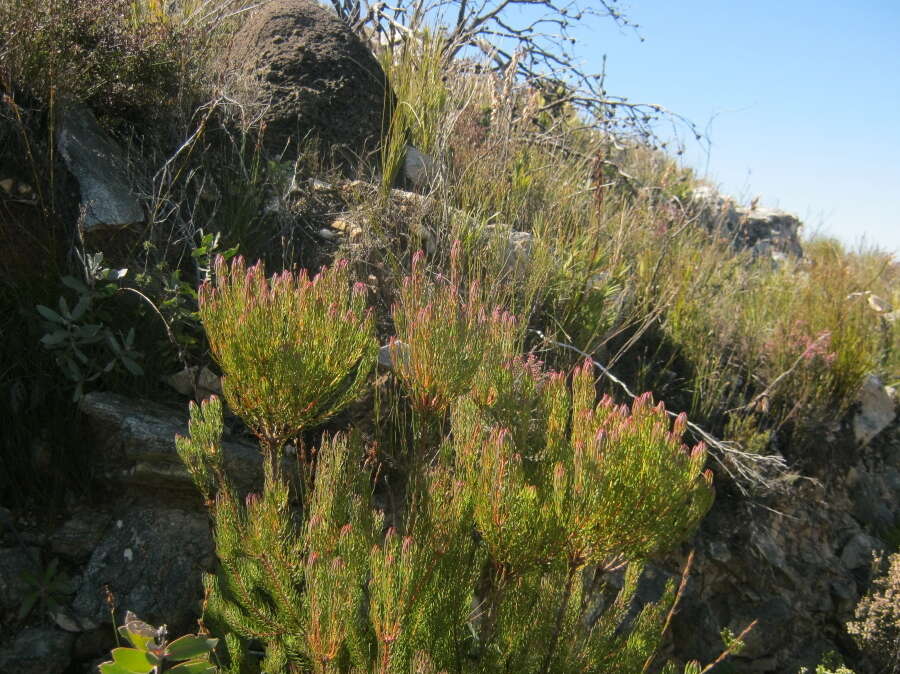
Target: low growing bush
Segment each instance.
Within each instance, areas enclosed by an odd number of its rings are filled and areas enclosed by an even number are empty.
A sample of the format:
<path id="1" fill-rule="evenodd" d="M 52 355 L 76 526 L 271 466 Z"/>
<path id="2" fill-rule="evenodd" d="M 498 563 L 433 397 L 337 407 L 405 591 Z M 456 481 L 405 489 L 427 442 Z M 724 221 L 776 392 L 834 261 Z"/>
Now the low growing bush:
<path id="1" fill-rule="evenodd" d="M 269 469 L 261 494 L 239 495 L 225 470 L 221 444 L 223 403 L 215 397 L 191 407 L 190 436 L 177 439 L 178 450 L 212 509 L 220 571 L 207 577 L 209 619 L 226 633 L 231 671 L 358 672 L 617 672 L 631 674 L 650 668 L 676 598 L 673 583 L 658 602 L 641 606 L 633 599 L 644 560 L 688 536 L 712 502 L 711 474 L 704 471 L 705 449 L 683 446 L 684 416 L 671 423 L 662 406 L 643 395 L 628 409 L 605 397 L 598 405 L 591 369 L 584 365 L 569 375 L 544 371 L 534 359 L 521 359 L 495 330 L 471 329 L 464 310 L 470 304 L 439 283 L 417 301 L 447 299 L 442 326 L 426 305 L 410 315 L 423 330 L 406 330 L 408 370 L 397 370 L 413 403 L 449 410 L 450 429 L 414 447 L 420 458 L 387 482 L 380 452 L 352 432 L 327 437 L 309 453 L 302 490 L 294 492 L 284 474 Z M 360 390 L 365 373 L 355 346 L 349 356 L 345 346 L 369 339 L 360 296 L 349 289 L 343 266 L 324 272 L 314 281 L 284 273 L 267 282 L 260 268 L 237 262 L 228 270 L 219 265 L 217 286 L 202 290 L 204 323 L 226 378 L 226 398 L 259 437 L 266 452 L 273 452 L 302 426 L 322 422 Z M 455 348 L 455 321 L 461 319 L 469 358 L 443 364 L 449 371 L 428 369 L 435 357 Z M 603 594 L 605 572 L 628 562 L 624 586 L 613 598 Z M 305 370 L 335 363 L 341 373 L 326 378 Z M 431 372 L 439 397 L 410 373 Z M 253 643 L 265 647 L 259 665 L 250 653 Z M 346 328 L 337 328 L 333 316 L 349 317 Z M 329 387 L 349 379 L 337 397 Z M 528 418 L 526 432 L 515 423 Z"/>
<path id="2" fill-rule="evenodd" d="M 212 353 L 223 372 L 223 391 L 230 406 L 273 452 L 306 427 L 320 424 L 359 396 L 378 355 L 372 315 L 365 307 L 365 288 L 359 285 L 351 290 L 347 263 L 339 263 L 310 279 L 306 272 L 285 272 L 267 279 L 261 262 L 248 268 L 241 256 L 234 259 L 229 267 L 221 256 L 216 259 L 215 281 L 204 284 L 199 291 L 200 314 Z"/>
<path id="3" fill-rule="evenodd" d="M 854 620 L 847 624 L 847 629 L 864 653 L 876 665 L 878 674 L 898 674 L 900 670 L 900 553 L 891 555 L 888 559 L 886 571 L 875 579 L 869 592 L 861 599 L 856 608 Z"/>

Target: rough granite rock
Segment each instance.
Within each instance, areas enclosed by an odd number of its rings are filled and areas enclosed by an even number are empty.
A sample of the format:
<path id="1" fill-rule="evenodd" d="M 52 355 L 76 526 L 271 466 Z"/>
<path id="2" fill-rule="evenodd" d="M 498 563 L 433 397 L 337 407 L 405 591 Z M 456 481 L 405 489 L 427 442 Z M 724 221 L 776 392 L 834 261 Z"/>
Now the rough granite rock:
<path id="1" fill-rule="evenodd" d="M 12 674 L 64 674 L 71 661 L 71 651 L 75 636 L 58 629 L 43 627 L 27 628 L 19 633 L 9 647 L 0 650 L 0 672 Z"/>
<path id="2" fill-rule="evenodd" d="M 737 634 L 755 619 L 760 622 L 747 639 L 747 648 L 732 660 L 736 671 L 775 674 L 797 672 L 801 666 L 815 667 L 824 651 L 845 649 L 850 641 L 843 626 L 871 581 L 871 554 L 888 547 L 880 537 L 900 520 L 900 424 L 894 423 L 855 455 L 855 463 L 836 474 L 833 465 L 822 465 L 820 473 L 784 486 L 784 492 L 758 501 L 720 495 L 692 544 L 697 553 L 689 582 L 672 627 L 675 653 L 679 658 L 712 661 L 723 648 L 717 636 L 725 626 Z M 852 437 L 844 437 L 850 449 L 854 449 Z"/>
<path id="3" fill-rule="evenodd" d="M 123 513 L 110 524 L 103 538 L 95 549 L 83 575 L 72 606 L 76 613 L 101 625 L 110 621 L 110 614 L 106 599 L 106 587 L 113 593 L 119 614 L 129 609 L 151 624 L 165 624 L 183 629 L 191 628 L 193 618 L 199 614 L 199 604 L 203 595 L 201 572 L 210 569 L 215 557 L 208 520 L 205 514 L 160 507 L 150 508 L 138 507 Z"/>
<path id="4" fill-rule="evenodd" d="M 49 536 L 50 549 L 54 555 L 58 555 L 74 562 L 86 561 L 105 532 L 111 519 L 110 515 L 106 512 L 81 509 Z"/>
<path id="5" fill-rule="evenodd" d="M 266 127 L 264 139 L 267 149 L 278 158 L 296 158 L 300 143 L 309 138 L 317 138 L 323 149 L 333 151 L 346 168 L 358 167 L 359 159 L 377 147 L 393 106 L 393 99 L 383 69 L 363 42 L 334 14 L 311 0 L 274 0 L 260 5 L 249 17 L 235 35 L 223 63 L 233 81 L 235 97 L 245 108 L 259 112 Z"/>
<path id="6" fill-rule="evenodd" d="M 187 435 L 187 413 L 178 413 L 166 407 L 146 401 L 135 401 L 113 393 L 98 392 L 89 394 L 81 400 L 80 409 L 87 416 L 89 433 L 96 452 L 98 469 L 108 479 L 131 486 L 133 495 L 180 492 L 195 501 L 199 499 L 193 483 L 176 450 L 175 434 Z M 261 481 L 262 465 L 258 446 L 246 442 L 224 441 L 223 448 L 226 468 L 240 491 L 248 491 Z"/>
<path id="7" fill-rule="evenodd" d="M 56 138 L 59 150 L 70 172 L 77 180 L 80 186 L 82 205 L 85 211 L 82 227 L 87 231 L 111 227 L 121 227 L 144 222 L 145 216 L 140 203 L 133 194 L 126 170 L 127 163 L 123 151 L 100 126 L 89 108 L 80 103 L 68 102 L 61 107 Z"/>
<path id="8" fill-rule="evenodd" d="M 729 238 L 735 248 L 752 250 L 755 256 L 772 258 L 776 260 L 785 255 L 801 257 L 803 253 L 799 237 L 802 224 L 795 215 L 776 209 L 763 208 L 753 205 L 748 207 L 738 206 L 733 199 L 724 196 L 712 187 L 706 185 L 695 188 L 688 205 L 695 213 L 700 223 L 712 232 L 716 232 Z"/>
<path id="9" fill-rule="evenodd" d="M 40 554 L 39 549 L 32 547 L 11 547 L 0 549 L 0 619 L 7 614 L 16 613 L 30 587 L 21 576 L 27 571 L 37 571 Z"/>

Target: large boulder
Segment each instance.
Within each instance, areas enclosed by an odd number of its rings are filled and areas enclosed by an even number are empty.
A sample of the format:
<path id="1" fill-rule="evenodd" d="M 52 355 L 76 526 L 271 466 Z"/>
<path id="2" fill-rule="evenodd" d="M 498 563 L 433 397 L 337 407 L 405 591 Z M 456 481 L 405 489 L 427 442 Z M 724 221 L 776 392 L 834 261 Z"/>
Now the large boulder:
<path id="1" fill-rule="evenodd" d="M 242 106 L 262 116 L 265 147 L 280 158 L 290 159 L 307 139 L 317 139 L 324 151 L 332 151 L 346 169 L 359 165 L 359 159 L 377 148 L 394 102 L 384 71 L 367 47 L 337 16 L 310 0 L 274 0 L 263 4 L 252 13 L 235 35 L 225 59 L 225 66 L 234 86 L 234 95 Z"/>
<path id="2" fill-rule="evenodd" d="M 793 214 L 780 210 L 761 207 L 754 203 L 750 206 L 739 206 L 730 198 L 724 196 L 710 186 L 702 185 L 694 190 L 688 205 L 699 221 L 711 231 L 730 239 L 736 249 L 750 249 L 755 256 L 767 258 L 771 257 L 778 258 L 785 255 L 801 257 L 803 253 L 800 241 L 801 221 Z"/>
<path id="3" fill-rule="evenodd" d="M 190 504 L 199 505 L 200 497 L 187 470 L 176 451 L 175 435 L 188 435 L 187 411 L 176 411 L 149 401 L 136 401 L 110 392 L 93 392 L 83 398 L 79 406 L 87 420 L 88 438 L 94 446 L 96 471 L 107 483 L 129 496 L 143 501 Z M 258 446 L 238 439 L 225 439 L 222 444 L 225 466 L 239 491 L 246 492 L 261 484 L 262 462 Z"/>
<path id="4" fill-rule="evenodd" d="M 128 161 L 122 149 L 100 126 L 90 109 L 85 105 L 73 101 L 62 104 L 56 136 L 58 148 L 70 172 L 77 180 L 80 188 L 84 217 L 81 225 L 85 231 L 114 227 L 122 227 L 145 222 L 145 214 L 131 186 L 127 168 Z"/>
<path id="5" fill-rule="evenodd" d="M 82 576 L 73 607 L 79 617 L 98 624 L 110 622 L 110 608 L 107 602 L 107 590 L 115 599 L 118 625 L 125 610 L 130 610 L 152 624 L 169 624 L 174 631 L 188 629 L 199 612 L 203 595 L 202 572 L 211 570 L 214 563 L 214 549 L 207 515 L 162 507 L 125 509 L 120 517 L 110 523 L 104 536 L 94 550 Z"/>

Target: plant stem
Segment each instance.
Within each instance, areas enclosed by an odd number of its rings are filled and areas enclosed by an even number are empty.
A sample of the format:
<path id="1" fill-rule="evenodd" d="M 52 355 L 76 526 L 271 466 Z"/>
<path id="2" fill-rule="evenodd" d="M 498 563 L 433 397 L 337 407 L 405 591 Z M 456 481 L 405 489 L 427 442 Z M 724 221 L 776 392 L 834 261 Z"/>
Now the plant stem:
<path id="1" fill-rule="evenodd" d="M 554 630 L 551 637 L 551 641 L 540 670 L 542 674 L 548 674 L 558 643 L 566 608 L 571 595 L 573 585 L 577 569 L 577 565 L 572 561 L 570 561 L 564 590 L 562 600 L 557 612 Z"/>

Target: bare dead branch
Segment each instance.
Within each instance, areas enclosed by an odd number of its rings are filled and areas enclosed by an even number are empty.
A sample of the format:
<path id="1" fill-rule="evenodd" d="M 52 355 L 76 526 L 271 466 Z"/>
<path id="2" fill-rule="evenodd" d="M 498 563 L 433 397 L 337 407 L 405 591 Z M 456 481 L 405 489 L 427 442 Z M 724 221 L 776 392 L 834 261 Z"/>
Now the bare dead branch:
<path id="1" fill-rule="evenodd" d="M 593 73 L 584 68 L 575 55 L 576 40 L 572 36 L 572 28 L 585 20 L 609 19 L 621 27 L 639 28 L 618 9 L 617 0 L 446 0 L 398 0 L 393 7 L 382 0 L 329 0 L 335 12 L 377 52 L 386 47 L 396 48 L 405 40 L 427 29 L 443 41 L 442 52 L 448 61 L 464 54 L 477 54 L 488 60 L 488 67 L 498 74 L 506 72 L 515 63 L 514 73 L 520 83 L 544 91 L 559 90 L 566 92 L 546 104 L 546 110 L 571 106 L 588 116 L 596 127 L 636 136 L 654 145 L 657 138 L 654 127 L 660 120 L 667 120 L 688 131 L 699 141 L 704 137 L 691 121 L 656 104 L 631 102 L 623 97 L 609 96 L 604 87 L 605 72 Z"/>

